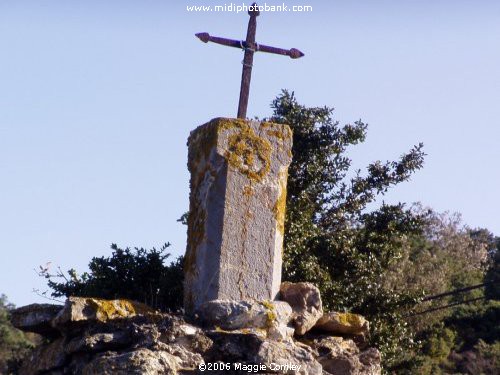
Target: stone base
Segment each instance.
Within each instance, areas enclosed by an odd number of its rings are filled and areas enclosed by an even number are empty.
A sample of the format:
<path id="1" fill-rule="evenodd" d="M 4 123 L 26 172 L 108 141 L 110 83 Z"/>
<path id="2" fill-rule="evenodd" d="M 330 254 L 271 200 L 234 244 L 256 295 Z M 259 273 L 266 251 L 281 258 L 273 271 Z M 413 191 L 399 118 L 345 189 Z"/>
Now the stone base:
<path id="1" fill-rule="evenodd" d="M 256 366 L 267 366 L 258 373 L 273 373 L 297 375 L 380 375 L 380 353 L 374 348 L 358 348 L 352 340 L 313 332 L 309 332 L 299 341 L 293 338 L 293 328 L 287 325 L 293 310 L 286 302 L 211 301 L 205 306 L 205 315 L 196 321 L 186 322 L 183 316 L 160 313 L 130 301 L 71 297 L 64 306 L 33 305 L 12 311 L 12 320 L 16 327 L 28 332 L 51 332 L 24 362 L 19 372 L 20 375 L 64 374 L 87 375 L 114 375 L 143 374 L 147 375 L 199 373 L 199 369 L 204 369 L 212 373 L 236 374 L 247 373 Z M 219 371 L 211 371 L 207 366 L 222 361 L 229 366 Z M 52 329 L 59 333 L 54 337 Z"/>

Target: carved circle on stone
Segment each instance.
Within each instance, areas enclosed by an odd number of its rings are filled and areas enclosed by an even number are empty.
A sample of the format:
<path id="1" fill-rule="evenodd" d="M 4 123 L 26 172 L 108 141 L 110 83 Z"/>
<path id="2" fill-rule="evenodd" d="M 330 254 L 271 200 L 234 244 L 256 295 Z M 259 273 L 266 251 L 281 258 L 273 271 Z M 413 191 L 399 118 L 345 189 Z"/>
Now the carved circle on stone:
<path id="1" fill-rule="evenodd" d="M 269 141 L 255 134 L 254 130 L 247 126 L 239 131 L 229 136 L 228 143 L 228 149 L 226 156 L 229 164 L 243 174 L 253 181 L 259 182 L 270 172 L 271 145 Z"/>

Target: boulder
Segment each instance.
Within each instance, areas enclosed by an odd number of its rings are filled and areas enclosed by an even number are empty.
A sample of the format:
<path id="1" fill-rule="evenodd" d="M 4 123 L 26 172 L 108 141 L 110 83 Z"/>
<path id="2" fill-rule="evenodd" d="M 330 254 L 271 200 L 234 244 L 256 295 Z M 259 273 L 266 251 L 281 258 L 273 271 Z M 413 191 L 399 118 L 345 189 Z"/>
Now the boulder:
<path id="1" fill-rule="evenodd" d="M 11 323 L 17 328 L 26 332 L 31 332 L 47 336 L 57 336 L 59 332 L 51 326 L 51 322 L 63 308 L 63 305 L 47 304 L 31 304 L 12 310 L 11 313 Z"/>
<path id="2" fill-rule="evenodd" d="M 263 373 L 269 374 L 273 373 L 286 374 L 308 374 L 313 375 L 322 373 L 321 365 L 315 360 L 313 350 L 309 347 L 300 343 L 296 343 L 292 340 L 282 340 L 284 341 L 271 340 L 263 336 L 257 335 L 251 332 L 223 331 L 212 331 L 207 333 L 214 342 L 214 349 L 205 359 L 207 363 L 218 361 L 222 359 L 225 363 L 242 364 L 252 367 L 258 366 L 263 364 L 267 367 Z M 236 373 L 251 372 L 242 367 L 240 372 L 233 372 Z"/>
<path id="3" fill-rule="evenodd" d="M 158 318 L 162 315 L 144 304 L 132 301 L 122 299 L 112 300 L 108 300 L 95 298 L 73 297 L 69 297 L 66 302 L 64 307 L 52 321 L 52 326 L 59 329 L 63 329 L 68 326 L 85 323 L 103 323 L 108 321 L 131 318 L 139 315 L 153 319 Z"/>
<path id="4" fill-rule="evenodd" d="M 254 359 L 255 363 L 262 363 L 266 364 L 271 372 L 275 372 L 280 374 L 307 375 L 323 375 L 323 369 L 321 365 L 314 357 L 311 351 L 296 345 L 290 341 L 276 342 L 278 341 L 265 341 L 261 345 L 257 354 Z"/>
<path id="5" fill-rule="evenodd" d="M 308 344 L 315 352 L 316 359 L 322 366 L 325 372 L 335 375 L 381 375 L 380 356 L 378 350 L 371 348 L 361 352 L 352 340 L 346 340 L 339 337 L 325 336 L 321 336 L 312 340 L 308 340 Z"/>
<path id="6" fill-rule="evenodd" d="M 380 355 L 376 349 L 360 350 L 353 341 L 312 331 L 301 337 L 301 342 L 293 338 L 294 328 L 287 326 L 292 316 L 292 309 L 286 302 L 214 301 L 207 303 L 201 317 L 208 326 L 195 325 L 196 321 L 186 321 L 182 315 L 160 313 L 134 302 L 119 300 L 102 300 L 90 298 L 70 298 L 52 321 L 48 318 L 33 320 L 58 329 L 58 336 L 47 335 L 44 340 L 22 364 L 20 375 L 54 375 L 73 374 L 77 375 L 112 374 L 198 374 L 200 364 L 222 361 L 231 364 L 231 369 L 225 373 L 241 373 L 258 367 L 262 373 L 275 374 L 380 375 Z M 37 324 L 18 324 L 30 330 Z M 241 368 L 235 368 L 236 364 L 241 364 Z"/>
<path id="7" fill-rule="evenodd" d="M 201 306 L 200 313 L 205 323 L 219 330 L 229 330 L 247 334 L 253 334 L 275 340 L 289 340 L 293 337 L 294 329 L 288 326 L 292 313 L 292 309 L 286 302 L 278 301 L 242 301 L 220 300 L 214 300 L 206 303 Z"/>
<path id="8" fill-rule="evenodd" d="M 145 348 L 122 353 L 114 352 L 106 352 L 99 355 L 94 358 L 82 368 L 81 375 L 127 375 L 131 374 L 144 375 L 158 375 L 169 374 L 173 375 L 177 374 L 177 362 L 175 357 L 169 353 L 164 351 L 155 351 Z"/>
<path id="9" fill-rule="evenodd" d="M 64 349 L 65 341 L 63 338 L 59 338 L 54 341 L 46 345 L 39 346 L 33 351 L 29 357 L 25 359 L 19 371 L 19 375 L 31 375 L 43 373 L 47 371 L 62 368 L 65 363 L 66 358 Z"/>
<path id="10" fill-rule="evenodd" d="M 115 350 L 121 348 L 123 348 L 132 343 L 132 337 L 125 331 L 119 331 L 115 332 L 105 333 L 85 334 L 84 336 L 78 336 L 70 340 L 65 346 L 65 352 L 68 354 L 79 352 L 98 352 L 108 350 Z"/>
<path id="11" fill-rule="evenodd" d="M 203 357 L 198 353 L 192 351 L 182 345 L 175 344 L 169 345 L 159 343 L 154 346 L 154 350 L 160 350 L 170 354 L 175 357 L 176 369 L 179 371 L 192 371 L 197 370 L 200 364 L 204 363 Z"/>
<path id="12" fill-rule="evenodd" d="M 244 331 L 245 330 L 230 331 L 212 330 L 206 332 L 207 336 L 213 341 L 213 347 L 204 358 L 207 363 L 216 362 L 222 359 L 224 362 L 237 363 L 239 362 L 246 363 L 254 357 L 265 340 L 265 336 L 254 333 L 252 330 Z"/>
<path id="13" fill-rule="evenodd" d="M 209 325 L 218 327 L 224 330 L 235 330 L 249 328 L 266 329 L 270 327 L 275 323 L 278 325 L 287 325 L 290 320 L 292 313 L 292 308 L 287 303 L 279 301 L 243 301 L 221 300 L 213 300 L 202 305 L 199 312 L 204 322 Z"/>
<path id="14" fill-rule="evenodd" d="M 314 328 L 319 330 L 338 335 L 356 335 L 369 336 L 369 322 L 361 315 L 350 313 L 329 312 L 329 313 L 323 315 L 317 322 Z"/>
<path id="15" fill-rule="evenodd" d="M 323 314 L 322 303 L 319 289 L 311 283 L 303 282 L 298 283 L 282 282 L 280 289 L 280 299 L 291 305 L 293 311 L 292 320 L 297 335 L 303 335 L 313 327 Z"/>

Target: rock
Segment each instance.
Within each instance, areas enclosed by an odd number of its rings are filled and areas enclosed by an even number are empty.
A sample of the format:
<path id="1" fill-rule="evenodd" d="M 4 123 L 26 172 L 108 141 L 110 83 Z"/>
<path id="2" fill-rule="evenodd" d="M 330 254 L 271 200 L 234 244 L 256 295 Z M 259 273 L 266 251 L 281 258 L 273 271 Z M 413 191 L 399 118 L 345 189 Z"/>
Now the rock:
<path id="1" fill-rule="evenodd" d="M 98 333 L 90 335 L 79 336 L 69 341 L 65 346 L 65 351 L 69 354 L 77 352 L 96 352 L 108 350 L 115 350 L 121 348 L 123 348 L 132 343 L 132 339 L 128 332 L 122 331 L 110 333 Z"/>
<path id="2" fill-rule="evenodd" d="M 294 336 L 295 330 L 295 329 L 284 324 L 272 323 L 270 327 L 267 330 L 267 335 L 266 337 L 272 340 L 282 341 L 285 340 L 290 340 Z"/>
<path id="3" fill-rule="evenodd" d="M 46 345 L 42 345 L 36 348 L 31 354 L 23 363 L 19 372 L 19 375 L 33 375 L 43 373 L 47 371 L 55 370 L 60 368 L 64 365 L 66 358 L 64 347 L 65 342 L 64 338 L 59 338 L 54 341 Z"/>
<path id="4" fill-rule="evenodd" d="M 128 375 L 130 374 L 145 375 L 177 374 L 177 362 L 174 356 L 164 351 L 154 351 L 144 348 L 123 353 L 111 352 L 106 352 L 97 356 L 84 367 L 81 372 L 82 375 Z"/>
<path id="5" fill-rule="evenodd" d="M 162 325 L 159 327 L 161 336 L 158 341 L 163 343 L 180 345 L 187 348 L 192 351 L 198 353 L 204 353 L 212 347 L 212 342 L 204 333 L 201 329 L 190 324 L 185 323 L 183 320 L 171 316 L 167 319 L 163 320 Z"/>
<path id="6" fill-rule="evenodd" d="M 263 363 L 269 366 L 269 369 L 273 372 L 288 374 L 319 375 L 323 374 L 323 369 L 321 365 L 314 357 L 311 352 L 288 341 L 281 342 L 273 341 L 265 341 L 261 345 L 257 354 L 254 359 L 255 363 Z"/>
<path id="7" fill-rule="evenodd" d="M 200 313 L 205 323 L 209 325 L 218 327 L 224 330 L 234 330 L 248 328 L 257 328 L 266 329 L 270 327 L 274 324 L 279 325 L 287 325 L 290 320 L 292 313 L 292 308 L 287 303 L 279 301 L 265 301 L 261 302 L 245 301 L 219 300 L 214 300 L 201 305 Z"/>
<path id="8" fill-rule="evenodd" d="M 189 371 L 197 370 L 200 364 L 204 363 L 203 357 L 199 353 L 195 353 L 189 350 L 185 346 L 175 344 L 171 345 L 167 345 L 160 343 L 155 346 L 155 350 L 156 349 L 162 350 L 174 356 L 176 363 L 176 370 Z"/>
<path id="9" fill-rule="evenodd" d="M 195 326 L 191 324 L 186 323 L 180 316 L 165 314 L 164 318 L 163 318 L 158 326 L 159 326 L 161 332 L 161 336 L 160 341 L 167 343 L 176 343 L 179 338 L 185 339 L 186 338 L 191 338 L 198 335 L 202 334 L 203 332 L 200 328 Z"/>
<path id="10" fill-rule="evenodd" d="M 320 330 L 334 334 L 343 335 L 358 335 L 369 336 L 369 322 L 362 316 L 357 314 L 347 313 L 330 312 L 324 315 L 319 319 L 314 328 Z"/>
<path id="11" fill-rule="evenodd" d="M 311 347 L 316 353 L 316 358 L 326 372 L 336 375 L 381 375 L 380 356 L 378 350 L 371 348 L 363 352 L 361 352 L 354 342 L 350 339 L 346 340 L 340 337 L 323 336 L 308 342 Z"/>
<path id="12" fill-rule="evenodd" d="M 311 283 L 302 282 L 298 283 L 282 282 L 280 290 L 280 299 L 290 304 L 293 310 L 292 320 L 295 328 L 295 333 L 298 335 L 303 335 L 312 328 L 323 315 L 322 303 L 319 289 Z"/>
<path id="13" fill-rule="evenodd" d="M 234 363 L 243 362 L 247 362 L 254 358 L 265 339 L 264 335 L 256 334 L 250 330 L 246 332 L 238 331 L 228 331 L 215 330 L 205 332 L 213 342 L 213 348 L 204 358 L 207 363 L 219 361 L 223 358 L 223 362 L 230 362 Z"/>
<path id="14" fill-rule="evenodd" d="M 308 375 L 322 374 L 322 367 L 315 359 L 313 355 L 313 351 L 310 347 L 301 344 L 297 345 L 291 340 L 283 341 L 270 340 L 258 335 L 251 333 L 244 333 L 232 331 L 212 331 L 208 333 L 210 337 L 214 342 L 214 350 L 204 359 L 208 363 L 213 362 L 223 359 L 227 363 L 240 363 L 253 366 L 264 364 L 268 367 L 265 373 L 296 374 L 303 374 Z M 286 364 L 291 365 L 295 365 L 294 368 L 289 367 L 285 369 Z M 242 371 L 234 373 L 244 373 Z"/>
<path id="15" fill-rule="evenodd" d="M 206 315 L 199 317 L 211 322 L 210 327 L 205 328 L 186 321 L 183 316 L 160 313 L 135 303 L 124 304 L 119 300 L 106 301 L 89 298 L 71 298 L 53 320 L 59 331 L 59 337 L 48 336 L 22 364 L 20 375 L 55 375 L 72 374 L 77 375 L 118 374 L 175 374 L 184 375 L 198 373 L 199 364 L 222 361 L 233 364 L 231 370 L 225 373 L 242 373 L 265 364 L 265 369 L 260 368 L 261 373 L 270 374 L 380 375 L 380 353 L 372 348 L 361 351 L 353 341 L 321 334 L 316 331 L 311 331 L 301 338 L 302 342 L 293 339 L 294 328 L 287 326 L 292 316 L 292 309 L 286 302 L 212 301 L 206 305 Z M 240 369 L 233 367 L 238 363 L 243 365 Z"/>
<path id="16" fill-rule="evenodd" d="M 98 322 L 102 323 L 113 320 L 130 318 L 139 315 L 154 319 L 160 317 L 160 314 L 146 305 L 136 302 L 122 299 L 114 300 L 107 300 L 95 298 L 69 297 L 64 307 L 52 321 L 52 327 L 64 329 L 67 325 L 75 325 L 75 323 L 94 323 Z"/>
<path id="17" fill-rule="evenodd" d="M 14 327 L 26 332 L 31 332 L 47 336 L 56 336 L 60 333 L 51 326 L 51 322 L 55 317 L 64 307 L 60 305 L 48 304 L 31 304 L 11 311 L 11 322 Z"/>
<path id="18" fill-rule="evenodd" d="M 372 369 L 366 373 L 368 375 L 377 375 L 381 373 L 381 355 L 379 351 L 375 348 L 368 348 L 368 349 L 360 353 L 359 358 L 360 362 L 366 367 Z"/>
<path id="19" fill-rule="evenodd" d="M 287 326 L 290 320 L 292 312 L 291 308 L 287 303 L 280 301 L 264 301 L 260 302 L 254 301 L 241 301 L 216 300 L 207 302 L 203 305 L 200 311 L 204 321 L 209 325 L 218 328 L 216 329 L 237 331 L 247 334 L 254 334 L 258 336 L 263 336 L 273 340 L 290 340 L 294 333 L 294 329 Z"/>

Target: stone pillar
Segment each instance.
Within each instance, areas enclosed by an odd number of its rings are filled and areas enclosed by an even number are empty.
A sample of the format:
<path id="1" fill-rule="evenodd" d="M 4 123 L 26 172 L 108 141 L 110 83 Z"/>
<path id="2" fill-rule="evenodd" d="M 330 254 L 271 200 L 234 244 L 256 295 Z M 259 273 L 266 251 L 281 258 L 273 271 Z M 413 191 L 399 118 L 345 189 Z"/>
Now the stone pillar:
<path id="1" fill-rule="evenodd" d="M 281 276 L 283 237 L 286 195 L 287 172 L 291 159 L 292 133 L 287 125 L 236 119 L 217 118 L 191 132 L 188 142 L 189 149 L 188 166 L 191 175 L 190 210 L 188 224 L 188 241 L 185 260 L 185 280 L 184 303 L 187 312 L 194 312 L 205 302 L 216 299 L 249 300 L 274 300 L 279 291 Z"/>

